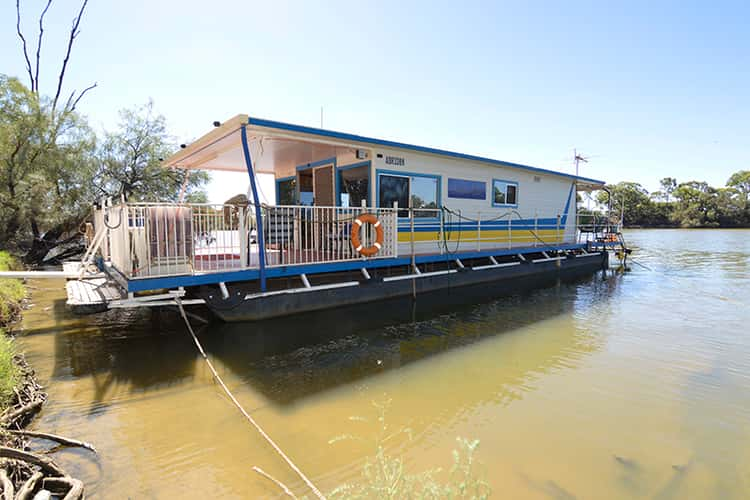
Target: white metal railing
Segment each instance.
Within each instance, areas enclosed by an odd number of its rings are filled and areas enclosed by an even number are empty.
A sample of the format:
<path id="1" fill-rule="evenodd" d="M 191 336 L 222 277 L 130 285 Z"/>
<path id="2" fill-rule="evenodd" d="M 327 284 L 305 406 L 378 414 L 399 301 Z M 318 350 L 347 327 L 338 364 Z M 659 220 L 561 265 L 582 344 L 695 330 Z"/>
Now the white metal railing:
<path id="1" fill-rule="evenodd" d="M 262 206 L 263 233 L 266 252 L 266 265 L 270 267 L 286 265 L 361 260 L 362 256 L 353 248 L 350 241 L 352 229 L 357 227 L 354 220 L 363 213 L 370 213 L 375 215 L 383 226 L 383 241 L 380 249 L 374 258 L 397 257 L 397 219 L 396 208 L 364 208 L 309 206 Z M 361 242 L 366 248 L 375 242 L 376 231 L 372 225 L 364 224 L 360 231 Z"/>
<path id="2" fill-rule="evenodd" d="M 105 207 L 95 219 L 108 227 L 110 259 L 114 267 L 128 278 L 168 276 L 260 268 L 260 251 L 254 207 L 210 204 L 142 203 L 124 203 L 113 207 Z M 352 248 L 350 240 L 354 219 L 362 213 L 371 213 L 377 216 L 382 225 L 384 236 L 381 248 L 372 258 L 396 257 L 398 253 L 397 218 L 396 209 L 302 206 L 262 206 L 262 214 L 266 267 L 360 260 L 365 258 Z M 366 223 L 361 230 L 361 239 L 364 246 L 371 246 L 375 241 L 375 229 Z"/>
<path id="3" fill-rule="evenodd" d="M 503 249 L 527 247 L 539 247 L 575 242 L 575 227 L 561 214 L 542 216 L 525 217 L 516 210 L 459 211 L 447 209 L 400 209 L 399 229 L 403 233 L 399 243 L 413 248 L 415 253 L 423 253 L 431 249 L 444 253 L 453 253 L 458 251 Z"/>
<path id="4" fill-rule="evenodd" d="M 622 224 L 621 218 L 617 213 L 611 212 L 590 212 L 578 214 L 576 219 L 577 237 L 579 243 L 595 243 L 605 241 L 610 241 L 615 238 L 621 232 Z"/>

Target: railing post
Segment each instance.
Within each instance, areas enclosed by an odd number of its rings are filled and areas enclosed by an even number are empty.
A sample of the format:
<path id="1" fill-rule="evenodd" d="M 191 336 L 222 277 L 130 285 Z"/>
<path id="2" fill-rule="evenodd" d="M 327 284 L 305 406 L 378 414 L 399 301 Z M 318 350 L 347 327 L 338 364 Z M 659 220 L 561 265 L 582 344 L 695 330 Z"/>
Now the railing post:
<path id="1" fill-rule="evenodd" d="M 560 228 L 561 216 L 558 212 L 556 222 L 556 241 L 559 245 L 560 241 Z"/>
<path id="2" fill-rule="evenodd" d="M 481 211 L 477 211 L 477 225 L 478 223 L 477 230 L 477 251 L 481 251 Z"/>
<path id="3" fill-rule="evenodd" d="M 512 215 L 510 215 L 508 221 L 508 249 L 512 248 Z"/>
<path id="4" fill-rule="evenodd" d="M 538 234 L 538 211 L 535 211 L 534 226 L 534 247 L 538 246 L 539 235 Z"/>
<path id="5" fill-rule="evenodd" d="M 237 227 L 240 250 L 240 261 L 242 269 L 248 266 L 248 251 L 249 232 L 246 227 L 245 212 L 245 207 L 240 206 L 238 215 L 238 229 Z"/>

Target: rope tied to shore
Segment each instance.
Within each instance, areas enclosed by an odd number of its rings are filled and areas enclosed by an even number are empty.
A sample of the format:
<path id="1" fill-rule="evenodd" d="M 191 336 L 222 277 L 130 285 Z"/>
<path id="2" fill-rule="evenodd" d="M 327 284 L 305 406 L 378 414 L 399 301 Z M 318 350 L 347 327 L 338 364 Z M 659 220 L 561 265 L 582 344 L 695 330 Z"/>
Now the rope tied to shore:
<path id="1" fill-rule="evenodd" d="M 325 500 L 325 496 L 321 492 L 312 482 L 294 463 L 243 407 L 228 388 L 214 367 L 199 341 L 188 319 L 180 298 L 175 296 L 175 300 L 181 315 L 195 344 L 201 355 L 206 362 L 215 379 L 216 379 L 224 391 L 246 419 L 252 424 L 262 437 L 266 440 L 288 465 L 306 484 L 315 495 L 320 499 Z"/>

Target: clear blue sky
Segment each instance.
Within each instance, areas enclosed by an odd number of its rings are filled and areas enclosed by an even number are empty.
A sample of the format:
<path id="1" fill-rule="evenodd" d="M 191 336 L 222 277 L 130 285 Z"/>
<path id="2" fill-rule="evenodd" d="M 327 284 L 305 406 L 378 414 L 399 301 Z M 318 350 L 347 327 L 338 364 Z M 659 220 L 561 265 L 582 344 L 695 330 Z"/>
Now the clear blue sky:
<path id="1" fill-rule="evenodd" d="M 722 185 L 735 170 L 750 169 L 750 3 L 746 2 L 530 2 L 458 2 L 350 1 L 300 2 L 112 1 L 91 0 L 70 62 L 67 88 L 81 88 L 96 80 L 99 86 L 80 107 L 96 127 L 115 127 L 118 109 L 154 100 L 158 110 L 168 118 L 171 132 L 183 142 L 209 131 L 212 122 L 241 113 L 318 127 L 320 106 L 324 106 L 324 128 L 437 147 L 571 172 L 573 147 L 593 157 L 580 174 L 609 181 L 635 180 L 654 191 L 664 175 Z M 78 6 L 73 0 L 55 0 L 47 18 L 48 28 L 42 70 L 42 89 L 51 93 L 64 47 L 65 33 Z M 25 72 L 15 30 L 14 1 L 0 4 L 0 71 L 24 78 Z M 41 1 L 22 1 L 25 28 L 32 39 Z M 220 202 L 226 192 L 239 191 L 234 182 L 219 178 L 211 188 L 212 197 Z"/>

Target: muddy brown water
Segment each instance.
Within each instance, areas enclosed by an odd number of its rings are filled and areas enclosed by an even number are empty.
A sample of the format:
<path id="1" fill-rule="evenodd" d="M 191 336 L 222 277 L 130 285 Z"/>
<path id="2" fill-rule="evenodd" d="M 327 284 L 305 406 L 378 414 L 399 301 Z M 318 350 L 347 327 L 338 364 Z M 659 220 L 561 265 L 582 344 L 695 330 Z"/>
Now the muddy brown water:
<path id="1" fill-rule="evenodd" d="M 497 498 L 747 498 L 750 484 L 750 231 L 643 230 L 626 233 L 639 263 L 626 272 L 609 272 L 491 301 L 450 307 L 374 305 L 364 310 L 342 311 L 264 323 L 194 325 L 212 360 L 235 395 L 293 459 L 325 491 L 358 478 L 365 460 L 374 453 L 370 439 L 375 431 L 373 401 L 391 401 L 387 417 L 389 425 L 411 427 L 413 439 L 394 441 L 388 452 L 403 457 L 410 471 L 450 467 L 457 436 L 480 439 L 477 458 Z M 122 311 L 80 318 L 66 312 L 61 281 L 33 281 L 33 307 L 26 312 L 18 342 L 51 396 L 35 426 L 42 429 L 95 443 L 101 454 L 97 460 L 81 449 L 56 452 L 55 458 L 86 483 L 91 498 L 208 498 L 279 497 L 279 489 L 250 470 L 257 465 L 302 495 L 310 493 L 221 393 L 174 312 Z M 365 441 L 329 441 L 342 434 L 361 436 Z"/>

